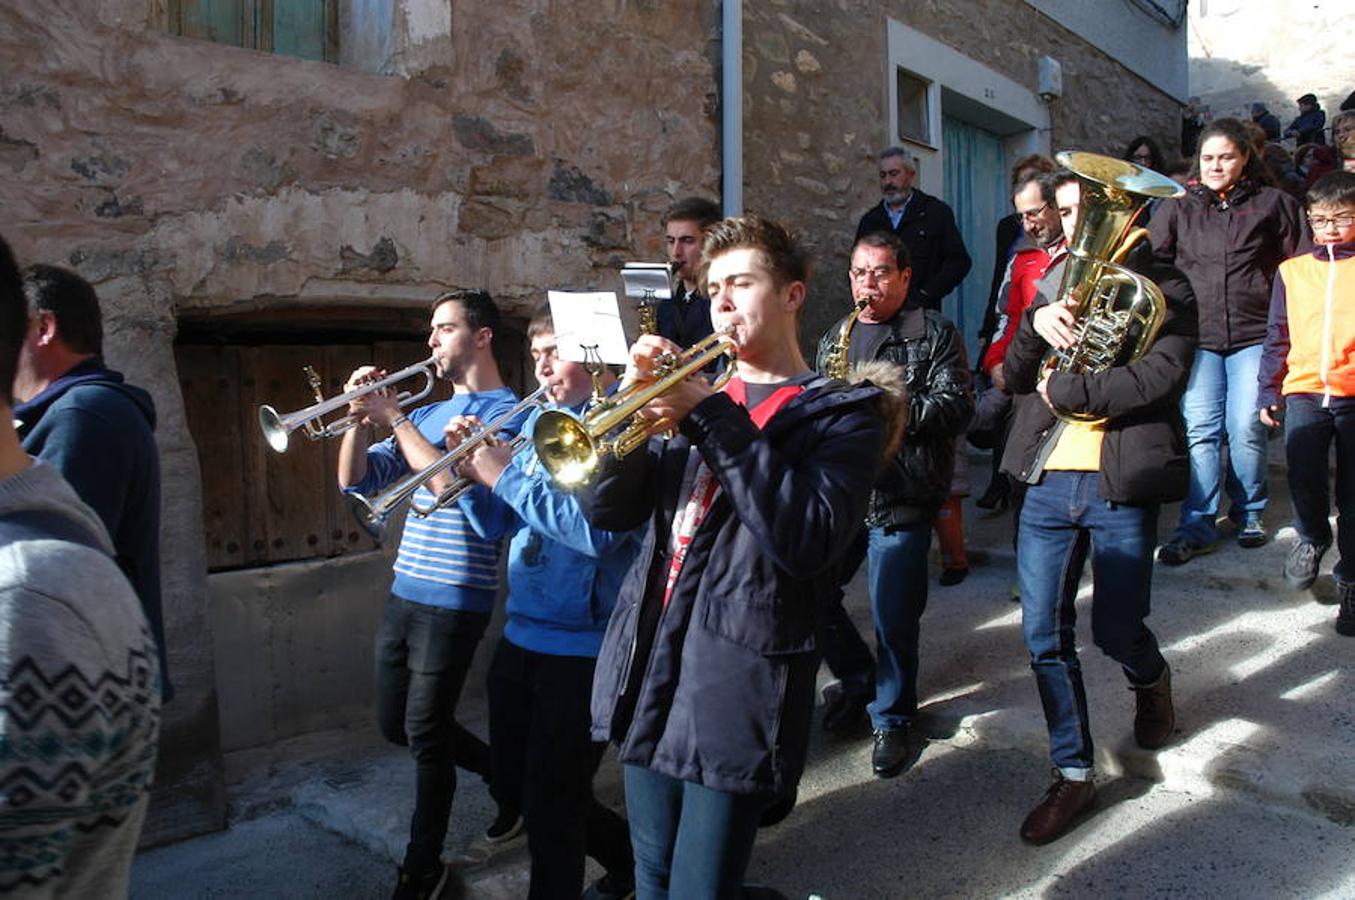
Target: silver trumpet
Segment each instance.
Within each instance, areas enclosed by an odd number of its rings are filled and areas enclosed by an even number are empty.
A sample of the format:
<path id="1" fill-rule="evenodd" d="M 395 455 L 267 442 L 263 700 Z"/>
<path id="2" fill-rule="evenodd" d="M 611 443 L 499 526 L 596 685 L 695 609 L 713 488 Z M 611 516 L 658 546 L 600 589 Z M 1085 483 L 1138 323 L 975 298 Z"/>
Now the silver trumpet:
<path id="1" fill-rule="evenodd" d="M 456 466 L 478 447 L 493 437 L 515 418 L 544 401 L 548 385 L 543 385 L 509 410 L 424 468 L 407 476 L 371 498 L 358 494 L 349 494 L 347 502 L 358 521 L 374 539 L 382 539 L 389 518 L 408 501 L 411 513 L 421 518 L 429 516 L 437 510 L 451 505 L 475 485 L 473 479 L 457 477 L 431 503 L 421 504 L 412 499 L 417 491 L 437 475 Z M 507 445 L 515 455 L 526 445 L 526 438 L 519 434 Z"/>
<path id="2" fill-rule="evenodd" d="M 346 415 L 327 424 L 322 421 L 324 417 L 356 400 L 375 392 L 389 388 L 403 381 L 422 375 L 425 380 L 423 388 L 416 392 L 402 391 L 395 398 L 402 409 L 416 403 L 431 394 L 435 381 L 435 356 L 327 400 L 319 393 L 320 379 L 312 367 L 304 366 L 303 371 L 318 400 L 315 404 L 287 414 L 280 414 L 270 405 L 261 406 L 258 413 L 260 426 L 268 443 L 274 451 L 281 453 L 287 449 L 291 432 L 301 429 L 310 440 L 336 438 L 358 425 L 358 417 Z"/>

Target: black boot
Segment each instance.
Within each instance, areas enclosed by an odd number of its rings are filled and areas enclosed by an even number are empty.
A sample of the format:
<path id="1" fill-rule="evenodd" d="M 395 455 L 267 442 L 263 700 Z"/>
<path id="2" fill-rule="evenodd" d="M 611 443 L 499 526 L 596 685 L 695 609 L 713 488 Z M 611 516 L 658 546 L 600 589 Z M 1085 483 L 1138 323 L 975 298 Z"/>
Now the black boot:
<path id="1" fill-rule="evenodd" d="M 1344 636 L 1355 636 L 1355 582 L 1338 582 L 1338 588 L 1340 603 L 1340 608 L 1335 625 L 1337 632 Z"/>

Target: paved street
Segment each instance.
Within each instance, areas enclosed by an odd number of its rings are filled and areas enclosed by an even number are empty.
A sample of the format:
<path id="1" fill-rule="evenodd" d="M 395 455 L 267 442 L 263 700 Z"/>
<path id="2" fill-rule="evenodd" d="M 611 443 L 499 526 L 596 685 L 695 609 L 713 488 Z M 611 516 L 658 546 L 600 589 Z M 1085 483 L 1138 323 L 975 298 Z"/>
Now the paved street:
<path id="1" fill-rule="evenodd" d="M 1152 624 L 1174 669 L 1180 734 L 1156 755 L 1135 748 L 1131 735 L 1133 699 L 1118 668 L 1089 646 L 1085 595 L 1080 632 L 1101 787 L 1098 811 L 1071 834 L 1044 848 L 1026 847 L 1016 836 L 1018 824 L 1049 783 L 1044 727 L 1020 637 L 1018 607 L 1008 599 L 1015 571 L 1006 516 L 977 517 L 969 507 L 972 576 L 959 587 L 932 587 L 923 629 L 922 727 L 932 740 L 917 767 L 895 780 L 879 781 L 869 773 L 869 735 L 846 741 L 817 734 L 797 809 L 785 822 L 762 832 L 749 877 L 796 898 L 1009 897 L 1355 897 L 1355 641 L 1335 635 L 1331 587 L 1299 595 L 1285 589 L 1278 573 L 1293 533 L 1285 529 L 1264 548 L 1244 551 L 1231 542 L 1179 569 L 1157 568 Z M 233 792 L 236 824 L 230 831 L 141 854 L 134 870 L 135 897 L 383 897 L 403 846 L 412 774 L 403 752 L 382 746 L 366 730 L 309 738 L 229 761 L 239 780 Z M 492 814 L 483 784 L 466 777 L 458 792 L 448 849 L 469 897 L 504 898 L 525 896 L 525 847 L 521 839 L 493 853 L 477 836 Z M 863 630 L 870 622 L 863 581 L 857 577 L 847 603 Z M 619 803 L 615 765 L 607 764 L 599 783 L 603 801 Z M 1287 519 L 1287 501 L 1281 489 L 1267 518 L 1273 525 Z M 483 710 L 470 705 L 467 723 L 483 734 Z M 975 458 L 972 484 L 986 484 L 986 460 Z M 1161 533 L 1174 524 L 1175 508 L 1164 510 Z"/>

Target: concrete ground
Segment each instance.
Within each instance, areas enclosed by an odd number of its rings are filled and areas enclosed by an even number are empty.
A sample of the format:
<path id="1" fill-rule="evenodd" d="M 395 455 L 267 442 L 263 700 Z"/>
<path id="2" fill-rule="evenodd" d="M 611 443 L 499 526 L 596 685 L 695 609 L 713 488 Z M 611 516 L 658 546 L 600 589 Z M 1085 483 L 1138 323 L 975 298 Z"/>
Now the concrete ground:
<path id="1" fill-rule="evenodd" d="M 844 740 L 816 734 L 798 806 L 786 821 L 762 832 L 748 876 L 797 898 L 1004 897 L 1355 897 L 1355 650 L 1355 641 L 1334 634 L 1334 593 L 1327 582 L 1301 594 L 1285 589 L 1279 573 L 1293 533 L 1283 528 L 1266 547 L 1245 551 L 1226 539 L 1215 554 L 1155 572 L 1152 625 L 1174 669 L 1179 735 L 1165 750 L 1149 754 L 1131 742 L 1133 699 L 1118 668 L 1089 646 L 1089 583 L 1080 601 L 1083 662 L 1097 753 L 1101 797 L 1096 813 L 1066 837 L 1044 848 L 1025 847 L 1015 835 L 1021 819 L 1049 784 L 1046 733 L 1019 632 L 1019 607 L 1009 599 L 1015 573 L 1008 514 L 981 514 L 966 505 L 972 575 L 959 587 L 932 586 L 923 628 L 920 727 L 932 740 L 917 766 L 899 778 L 883 782 L 870 775 L 870 736 Z M 139 898 L 386 897 L 406 835 L 413 771 L 403 751 L 382 745 L 368 726 L 234 755 L 229 761 L 234 823 L 229 831 L 142 853 L 134 866 L 133 896 Z M 494 810 L 482 783 L 470 776 L 459 787 L 447 849 L 466 897 L 515 898 L 526 894 L 525 841 L 491 849 L 479 836 Z M 848 609 L 868 634 L 869 606 L 862 577 L 848 591 Z M 621 806 L 616 766 L 609 761 L 598 778 L 602 801 Z M 1270 524 L 1283 524 L 1288 514 L 1282 473 L 1275 472 Z M 484 710 L 471 699 L 463 708 L 468 726 L 484 734 Z M 972 483 L 980 490 L 987 481 L 987 459 L 974 458 Z M 1164 509 L 1160 534 L 1168 536 L 1176 516 Z"/>

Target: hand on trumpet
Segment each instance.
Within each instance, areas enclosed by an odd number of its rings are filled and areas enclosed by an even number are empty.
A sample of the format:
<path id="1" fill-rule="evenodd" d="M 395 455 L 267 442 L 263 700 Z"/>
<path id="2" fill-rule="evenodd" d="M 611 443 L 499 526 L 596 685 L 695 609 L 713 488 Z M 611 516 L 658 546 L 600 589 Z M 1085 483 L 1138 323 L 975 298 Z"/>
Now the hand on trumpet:
<path id="1" fill-rule="evenodd" d="M 512 449 L 494 436 L 488 436 L 456 465 L 455 475 L 492 488 L 507 466 L 513 454 Z M 484 426 L 480 419 L 474 416 L 454 416 L 444 428 L 445 448 L 450 451 L 481 431 Z"/>
<path id="2" fill-rule="evenodd" d="M 381 389 L 365 394 L 350 401 L 348 405 L 348 413 L 357 419 L 358 423 L 364 425 L 382 425 L 387 427 L 401 415 L 401 408 L 394 392 L 389 389 Z M 344 387 L 344 392 L 348 393 L 387 376 L 386 370 L 373 366 L 361 366 L 352 373 Z"/>
<path id="3" fill-rule="evenodd" d="M 1077 301 L 1072 298 L 1062 301 L 1054 301 L 1036 310 L 1032 318 L 1032 324 L 1036 332 L 1055 350 L 1066 350 L 1075 343 L 1076 318 L 1073 311 Z"/>
<path id="4" fill-rule="evenodd" d="M 636 415 L 653 423 L 651 434 L 668 430 L 687 416 L 695 406 L 714 392 L 710 382 L 697 371 L 642 407 Z M 631 359 L 623 384 L 623 389 L 631 384 L 654 381 L 683 356 L 684 350 L 673 342 L 658 335 L 642 335 L 632 346 L 630 352 Z"/>

